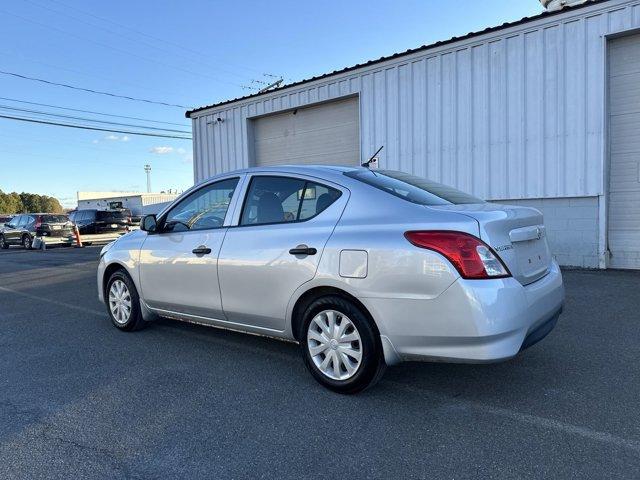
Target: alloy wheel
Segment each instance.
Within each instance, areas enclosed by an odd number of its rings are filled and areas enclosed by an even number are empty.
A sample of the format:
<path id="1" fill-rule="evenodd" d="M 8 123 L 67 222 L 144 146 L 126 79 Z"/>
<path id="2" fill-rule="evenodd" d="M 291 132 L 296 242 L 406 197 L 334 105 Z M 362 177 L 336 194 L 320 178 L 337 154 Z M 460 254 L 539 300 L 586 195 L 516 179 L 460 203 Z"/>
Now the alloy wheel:
<path id="1" fill-rule="evenodd" d="M 23 240 L 23 245 L 25 249 L 31 249 L 32 244 L 32 240 L 30 236 L 26 234 Z"/>
<path id="2" fill-rule="evenodd" d="M 127 286 L 124 281 L 117 279 L 111 284 L 109 291 L 109 305 L 110 311 L 115 321 L 120 325 L 125 325 L 128 321 L 131 315 L 132 307 L 132 302 L 131 295 Z"/>
<path id="3" fill-rule="evenodd" d="M 307 346 L 310 357 L 320 372 L 327 377 L 333 380 L 347 380 L 355 375 L 362 362 L 362 343 L 360 335 L 355 325 L 347 316 L 336 310 L 327 310 L 317 313 L 310 323 L 307 333 Z"/>

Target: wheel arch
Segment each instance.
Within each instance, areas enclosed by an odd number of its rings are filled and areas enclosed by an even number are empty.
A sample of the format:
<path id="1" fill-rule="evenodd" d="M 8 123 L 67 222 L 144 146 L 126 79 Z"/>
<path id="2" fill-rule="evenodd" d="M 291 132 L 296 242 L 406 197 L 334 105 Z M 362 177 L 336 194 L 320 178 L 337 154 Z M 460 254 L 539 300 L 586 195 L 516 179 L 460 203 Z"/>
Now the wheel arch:
<path id="1" fill-rule="evenodd" d="M 291 332 L 294 338 L 299 341 L 302 335 L 301 329 L 302 325 L 302 317 L 304 312 L 309 305 L 317 299 L 323 297 L 333 295 L 341 297 L 350 301 L 360 308 L 363 313 L 370 321 L 378 337 L 380 336 L 380 332 L 376 322 L 369 310 L 360 300 L 345 290 L 338 287 L 325 285 L 323 286 L 315 286 L 302 293 L 297 299 L 292 309 L 291 318 Z"/>
<path id="2" fill-rule="evenodd" d="M 122 270 L 130 277 L 133 282 L 134 280 L 134 286 L 136 283 L 128 270 L 126 266 L 118 262 L 111 262 L 105 269 L 102 279 L 102 287 L 103 293 L 105 300 L 107 297 L 106 293 L 107 285 L 108 281 L 112 274 L 118 270 Z"/>

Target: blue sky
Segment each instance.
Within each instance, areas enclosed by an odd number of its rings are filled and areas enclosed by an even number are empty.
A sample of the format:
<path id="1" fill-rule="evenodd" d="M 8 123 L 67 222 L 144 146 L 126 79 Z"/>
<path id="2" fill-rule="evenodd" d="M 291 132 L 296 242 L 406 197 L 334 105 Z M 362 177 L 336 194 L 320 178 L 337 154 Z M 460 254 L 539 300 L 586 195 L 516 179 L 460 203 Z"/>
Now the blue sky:
<path id="1" fill-rule="evenodd" d="M 190 106 L 199 106 L 251 93 L 242 86 L 256 87 L 260 84 L 251 80 L 268 81 L 263 74 L 282 75 L 286 81 L 298 80 L 443 39 L 540 13 L 543 9 L 536 0 L 319 1 L 215 1 L 211 0 L 171 1 L 135 1 L 25 0 L 0 4 L 0 70 L 113 93 Z M 76 191 L 142 191 L 147 187 L 143 164 L 152 164 L 152 190 L 185 189 L 192 184 L 191 142 L 53 127 L 0 119 L 0 188 L 4 191 L 25 191 L 56 196 L 67 206 L 74 206 Z M 190 131 L 190 125 L 181 109 L 100 96 L 0 75 L 0 97 L 142 118 L 179 124 L 154 126 Z M 95 116 L 33 106 L 0 99 L 0 114 L 23 114 L 5 107 L 44 110 L 68 115 Z M 123 119 L 101 118 L 124 123 L 145 123 Z"/>

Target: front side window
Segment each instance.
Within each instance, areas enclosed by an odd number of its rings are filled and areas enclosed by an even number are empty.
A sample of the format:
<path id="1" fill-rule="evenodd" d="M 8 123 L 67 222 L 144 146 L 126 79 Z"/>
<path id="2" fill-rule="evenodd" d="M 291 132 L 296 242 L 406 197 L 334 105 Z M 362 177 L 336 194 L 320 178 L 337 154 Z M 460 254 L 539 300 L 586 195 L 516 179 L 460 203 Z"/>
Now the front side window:
<path id="1" fill-rule="evenodd" d="M 180 232 L 194 230 L 204 230 L 222 227 L 232 197 L 239 180 L 238 178 L 232 178 L 213 183 L 194 192 L 169 211 L 164 221 L 163 232 Z"/>
<path id="2" fill-rule="evenodd" d="M 315 216 L 324 210 L 340 197 L 341 192 L 330 187 L 296 178 L 268 176 L 257 176 L 252 179 L 244 205 L 240 225 L 254 225 L 283 223 L 306 220 Z"/>
<path id="3" fill-rule="evenodd" d="M 387 170 L 377 170 L 359 169 L 343 173 L 345 175 L 384 191 L 410 202 L 428 206 L 445 205 L 474 204 L 485 203 L 484 201 L 451 187 L 420 177 L 397 171 Z"/>

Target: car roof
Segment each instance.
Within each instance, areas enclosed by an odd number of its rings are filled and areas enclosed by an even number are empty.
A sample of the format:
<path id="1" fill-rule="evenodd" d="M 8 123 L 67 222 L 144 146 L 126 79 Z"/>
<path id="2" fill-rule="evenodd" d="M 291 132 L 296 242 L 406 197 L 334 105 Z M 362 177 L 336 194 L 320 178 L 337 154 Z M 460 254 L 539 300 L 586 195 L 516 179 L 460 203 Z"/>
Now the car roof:
<path id="1" fill-rule="evenodd" d="M 68 214 L 62 213 L 55 213 L 39 212 L 35 212 L 33 213 L 29 213 L 15 214 L 18 215 L 61 215 L 65 216 Z"/>
<path id="2" fill-rule="evenodd" d="M 308 164 L 303 165 L 295 164 L 283 164 L 285 165 L 280 165 L 257 167 L 251 167 L 237 170 L 228 173 L 249 173 L 266 171 L 288 173 L 294 172 L 299 173 L 309 173 L 309 174 L 322 172 L 329 173 L 342 173 L 348 171 L 355 170 L 363 167 L 356 166 L 340 165 Z"/>

